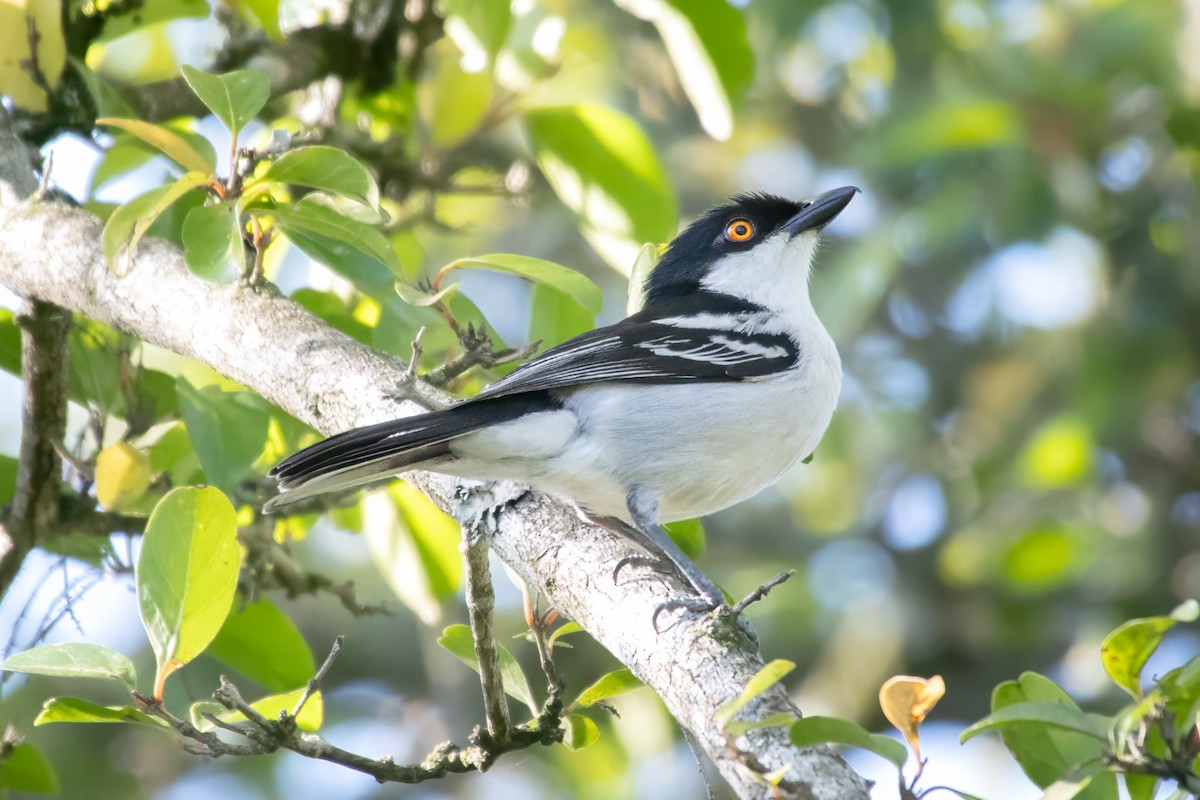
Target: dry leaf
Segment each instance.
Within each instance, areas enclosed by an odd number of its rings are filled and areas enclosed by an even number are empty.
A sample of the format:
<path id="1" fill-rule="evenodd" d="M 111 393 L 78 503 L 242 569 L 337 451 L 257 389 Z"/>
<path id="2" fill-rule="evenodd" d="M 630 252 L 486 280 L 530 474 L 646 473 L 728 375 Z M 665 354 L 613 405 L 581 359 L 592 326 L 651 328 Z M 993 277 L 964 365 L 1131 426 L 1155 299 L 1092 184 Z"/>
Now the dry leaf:
<path id="1" fill-rule="evenodd" d="M 918 728 L 920 724 L 945 693 L 945 683 L 939 674 L 927 679 L 911 676 L 896 676 L 889 679 L 882 687 L 879 694 L 880 705 L 886 718 L 902 733 L 915 755 L 919 764 L 920 760 Z"/>

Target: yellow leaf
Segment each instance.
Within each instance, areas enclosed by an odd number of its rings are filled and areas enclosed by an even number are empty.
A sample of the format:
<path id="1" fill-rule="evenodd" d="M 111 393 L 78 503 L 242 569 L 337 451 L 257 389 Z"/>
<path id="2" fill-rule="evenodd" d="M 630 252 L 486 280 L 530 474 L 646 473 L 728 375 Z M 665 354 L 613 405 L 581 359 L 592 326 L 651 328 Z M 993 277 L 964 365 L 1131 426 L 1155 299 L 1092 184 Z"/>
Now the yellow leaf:
<path id="1" fill-rule="evenodd" d="M 920 763 L 918 728 L 920 724 L 945 693 L 945 682 L 939 674 L 930 679 L 910 676 L 895 676 L 886 681 L 879 692 L 879 701 L 885 717 L 902 733 Z"/>
<path id="2" fill-rule="evenodd" d="M 31 72 L 31 39 L 37 40 L 37 68 L 50 87 L 57 86 L 66 58 L 66 50 L 61 21 L 61 3 L 57 0 L 0 0 L 0 95 L 10 95 L 16 107 L 36 112 L 47 110 L 47 96 Z M 34 36 L 31 38 L 31 19 Z"/>
<path id="3" fill-rule="evenodd" d="M 110 510 L 125 510 L 138 500 L 149 487 L 151 475 L 150 457 L 123 440 L 106 448 L 98 455 L 95 476 L 96 480 L 97 498 L 101 505 Z"/>

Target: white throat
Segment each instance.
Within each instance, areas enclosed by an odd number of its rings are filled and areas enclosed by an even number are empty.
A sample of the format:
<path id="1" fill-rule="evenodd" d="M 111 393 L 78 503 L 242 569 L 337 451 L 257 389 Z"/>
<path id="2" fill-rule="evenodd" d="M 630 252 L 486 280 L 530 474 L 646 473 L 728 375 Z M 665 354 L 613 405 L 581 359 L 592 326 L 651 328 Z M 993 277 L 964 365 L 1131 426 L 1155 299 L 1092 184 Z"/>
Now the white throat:
<path id="1" fill-rule="evenodd" d="M 725 256 L 715 264 L 701 282 L 703 288 L 716 292 L 742 298 L 786 317 L 815 317 L 809 293 L 810 268 L 817 245 L 817 233 L 805 232 L 788 239 L 785 235 L 775 235 L 750 250 Z"/>

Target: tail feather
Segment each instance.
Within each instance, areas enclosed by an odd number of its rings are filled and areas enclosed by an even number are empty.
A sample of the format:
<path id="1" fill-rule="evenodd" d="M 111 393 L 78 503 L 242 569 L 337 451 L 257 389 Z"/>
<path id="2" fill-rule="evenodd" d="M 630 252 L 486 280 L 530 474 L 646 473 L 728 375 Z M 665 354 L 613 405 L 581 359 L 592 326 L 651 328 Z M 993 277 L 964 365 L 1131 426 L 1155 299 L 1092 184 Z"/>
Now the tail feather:
<path id="1" fill-rule="evenodd" d="M 263 507 L 267 512 L 319 494 L 355 487 L 394 475 L 402 470 L 450 454 L 448 442 L 463 435 L 537 411 L 548 410 L 556 405 L 547 393 L 541 392 L 469 401 L 444 410 L 389 421 L 337 434 L 289 457 L 274 467 L 269 474 L 278 479 L 281 493 Z"/>

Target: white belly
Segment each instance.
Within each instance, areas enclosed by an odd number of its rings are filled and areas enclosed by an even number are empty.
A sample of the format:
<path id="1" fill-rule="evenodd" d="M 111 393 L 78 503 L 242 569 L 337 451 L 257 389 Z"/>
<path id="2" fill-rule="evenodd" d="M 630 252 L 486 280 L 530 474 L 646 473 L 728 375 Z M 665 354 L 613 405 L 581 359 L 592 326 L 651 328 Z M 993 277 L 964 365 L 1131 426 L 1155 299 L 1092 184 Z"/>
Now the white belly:
<path id="1" fill-rule="evenodd" d="M 589 464 L 588 475 L 555 493 L 571 493 L 577 502 L 599 513 L 625 517 L 625 494 L 634 486 L 655 490 L 660 499 L 660 518 L 665 522 L 706 515 L 740 502 L 775 482 L 792 464 L 811 453 L 827 427 L 837 400 L 837 386 L 825 386 L 819 391 L 793 377 L 767 383 L 645 387 L 634 393 L 608 386 L 582 390 L 566 404 L 579 416 L 582 432 L 560 457 L 562 464 Z M 597 441 L 620 443 L 598 452 Z"/>

